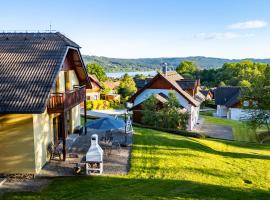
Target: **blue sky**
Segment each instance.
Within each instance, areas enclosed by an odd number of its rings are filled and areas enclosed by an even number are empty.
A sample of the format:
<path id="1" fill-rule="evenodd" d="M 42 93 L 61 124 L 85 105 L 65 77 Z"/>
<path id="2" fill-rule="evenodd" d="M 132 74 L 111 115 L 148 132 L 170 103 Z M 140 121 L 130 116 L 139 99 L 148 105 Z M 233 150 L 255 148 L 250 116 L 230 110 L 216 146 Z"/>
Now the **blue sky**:
<path id="1" fill-rule="evenodd" d="M 19 30 L 23 31 L 48 30 L 50 22 L 53 29 L 62 32 L 80 45 L 83 54 L 124 58 L 155 57 L 206 56 L 228 58 L 245 58 L 249 57 L 260 58 L 270 58 L 270 0 L 264 0 L 87 0 L 54 0 L 49 1 L 27 0 L 1 1 L 0 14 L 0 30 L 8 31 Z"/>

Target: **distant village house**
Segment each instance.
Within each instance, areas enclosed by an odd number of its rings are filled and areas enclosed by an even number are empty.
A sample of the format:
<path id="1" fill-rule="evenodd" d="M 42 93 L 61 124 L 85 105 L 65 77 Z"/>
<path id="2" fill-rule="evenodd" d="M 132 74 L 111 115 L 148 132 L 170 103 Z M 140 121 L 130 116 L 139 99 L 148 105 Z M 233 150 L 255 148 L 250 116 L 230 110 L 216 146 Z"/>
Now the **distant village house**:
<path id="1" fill-rule="evenodd" d="M 88 75 L 91 82 L 91 86 L 87 87 L 86 90 L 86 99 L 89 100 L 98 100 L 100 99 L 100 95 L 101 91 L 103 88 L 97 77 L 94 75 L 90 75 L 90 74 Z"/>
<path id="2" fill-rule="evenodd" d="M 235 120 L 245 119 L 249 117 L 249 112 L 247 108 L 249 107 L 252 102 L 248 101 L 243 101 L 241 97 L 241 87 L 218 87 L 215 91 L 215 103 L 217 106 L 216 116 L 218 117 L 222 117 L 230 119 Z"/>
<path id="3" fill-rule="evenodd" d="M 167 98 L 170 91 L 175 91 L 181 107 L 189 113 L 189 120 L 188 129 L 192 130 L 198 121 L 199 117 L 199 113 L 200 107 L 201 102 L 204 101 L 204 96 L 199 92 L 200 88 L 200 80 L 189 80 L 185 79 L 175 71 L 167 72 L 166 66 L 161 74 L 159 73 L 145 85 L 132 96 L 130 100 L 133 104 L 133 118 L 134 122 L 141 123 L 142 121 L 142 114 L 143 104 L 150 96 L 154 95 L 154 96 L 160 103 L 160 107 L 165 102 Z"/>

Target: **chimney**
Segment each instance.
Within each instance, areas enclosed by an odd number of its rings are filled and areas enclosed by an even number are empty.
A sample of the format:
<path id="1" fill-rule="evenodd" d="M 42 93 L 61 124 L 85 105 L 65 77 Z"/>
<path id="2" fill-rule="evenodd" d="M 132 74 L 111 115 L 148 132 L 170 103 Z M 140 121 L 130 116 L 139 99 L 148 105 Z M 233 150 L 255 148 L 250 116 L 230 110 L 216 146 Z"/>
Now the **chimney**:
<path id="1" fill-rule="evenodd" d="M 167 63 L 165 62 L 163 63 L 162 64 L 162 71 L 165 76 L 167 76 Z"/>

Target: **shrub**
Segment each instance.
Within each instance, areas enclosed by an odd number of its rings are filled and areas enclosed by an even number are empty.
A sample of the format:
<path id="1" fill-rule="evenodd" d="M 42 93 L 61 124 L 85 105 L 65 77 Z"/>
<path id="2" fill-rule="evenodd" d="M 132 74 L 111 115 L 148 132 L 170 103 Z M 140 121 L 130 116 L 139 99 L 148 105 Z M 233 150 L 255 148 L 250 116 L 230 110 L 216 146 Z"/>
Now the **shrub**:
<path id="1" fill-rule="evenodd" d="M 184 136 L 198 138 L 203 138 L 208 137 L 204 135 L 197 132 L 191 131 L 181 130 L 171 129 L 159 127 L 155 127 L 147 125 L 140 124 L 136 123 L 133 123 L 133 126 L 137 127 L 153 129 L 154 130 L 156 130 L 170 133 Z"/>
<path id="2" fill-rule="evenodd" d="M 164 106 L 162 107 L 158 106 L 158 100 L 153 96 L 152 96 L 147 100 L 144 102 L 143 106 L 142 115 L 143 113 L 142 119 L 142 123 L 149 126 L 165 128 L 170 129 L 177 129 L 186 130 L 187 128 L 188 121 L 189 117 L 187 112 L 183 113 L 184 112 L 181 112 L 180 106 L 175 94 L 175 93 L 170 92 L 168 96 L 168 101 L 162 105 Z"/>
<path id="3" fill-rule="evenodd" d="M 105 100 L 87 100 L 86 102 L 86 106 L 87 110 L 103 110 L 110 109 L 111 107 L 110 102 Z"/>

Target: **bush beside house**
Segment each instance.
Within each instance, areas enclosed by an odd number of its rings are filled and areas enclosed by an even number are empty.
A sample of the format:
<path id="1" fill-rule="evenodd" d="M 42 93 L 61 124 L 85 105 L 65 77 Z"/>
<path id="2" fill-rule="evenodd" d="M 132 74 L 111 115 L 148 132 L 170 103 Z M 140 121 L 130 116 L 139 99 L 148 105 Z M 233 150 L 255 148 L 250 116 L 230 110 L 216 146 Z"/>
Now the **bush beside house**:
<path id="1" fill-rule="evenodd" d="M 119 103 L 118 101 L 114 101 L 100 100 L 87 100 L 86 102 L 86 106 L 87 110 L 101 110 L 114 109 L 119 107 Z"/>
<path id="2" fill-rule="evenodd" d="M 142 122 L 143 124 L 155 127 L 167 128 L 171 129 L 186 130 L 187 128 L 188 121 L 189 117 L 187 111 L 183 112 L 183 110 L 180 106 L 176 96 L 175 92 L 170 92 L 167 100 L 161 108 L 158 107 L 158 100 L 153 96 L 152 96 L 143 103 L 144 110 L 143 108 L 142 113 L 143 113 Z"/>

